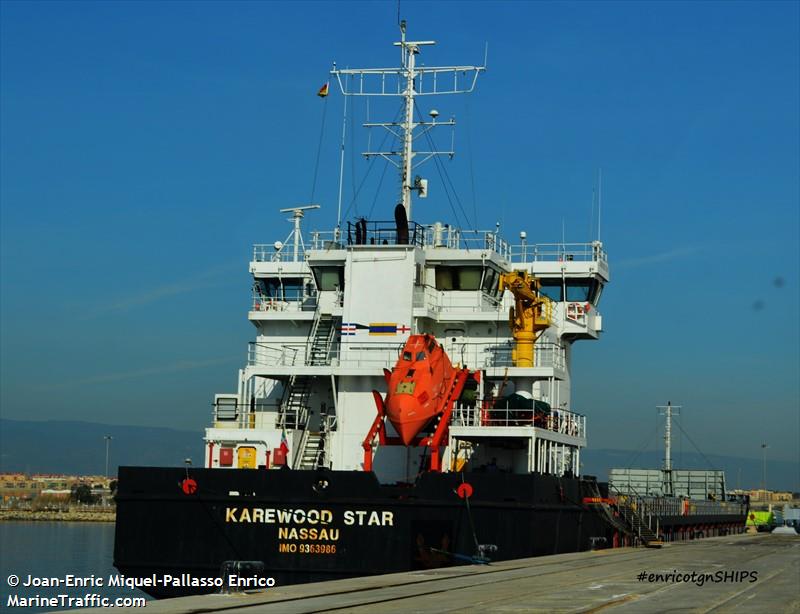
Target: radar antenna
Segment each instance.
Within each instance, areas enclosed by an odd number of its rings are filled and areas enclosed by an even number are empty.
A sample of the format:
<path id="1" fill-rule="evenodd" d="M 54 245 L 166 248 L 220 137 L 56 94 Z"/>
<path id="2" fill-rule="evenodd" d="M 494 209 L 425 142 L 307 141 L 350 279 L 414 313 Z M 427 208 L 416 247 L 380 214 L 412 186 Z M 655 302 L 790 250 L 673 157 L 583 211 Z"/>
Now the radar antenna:
<path id="1" fill-rule="evenodd" d="M 316 204 L 297 206 L 278 210 L 282 213 L 289 212 L 293 213 L 292 218 L 294 222 L 294 226 L 288 237 L 283 243 L 281 247 L 277 249 L 274 259 L 280 260 L 280 253 L 283 247 L 289 244 L 291 239 L 293 247 L 293 261 L 298 261 L 301 247 L 304 253 L 305 251 L 301 230 L 301 221 L 304 216 L 304 210 L 320 209 L 320 205 Z"/>

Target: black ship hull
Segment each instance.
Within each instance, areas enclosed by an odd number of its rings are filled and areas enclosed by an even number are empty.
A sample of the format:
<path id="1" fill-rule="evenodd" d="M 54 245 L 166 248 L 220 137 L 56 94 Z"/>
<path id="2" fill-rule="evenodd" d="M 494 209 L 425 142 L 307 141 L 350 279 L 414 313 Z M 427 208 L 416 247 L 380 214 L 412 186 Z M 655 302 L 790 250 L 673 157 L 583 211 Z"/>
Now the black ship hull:
<path id="1" fill-rule="evenodd" d="M 423 474 L 413 486 L 381 486 L 373 473 L 350 471 L 278 471 L 189 469 L 188 478 L 197 488 L 184 488 L 187 472 L 181 469 L 122 467 L 119 476 L 114 564 L 121 573 L 136 578 L 158 578 L 143 590 L 158 598 L 217 591 L 215 585 L 188 582 L 186 574 L 193 578 L 218 578 L 224 561 L 263 561 L 265 575 L 284 585 L 473 563 L 480 552 L 479 545 L 491 545 L 483 553 L 494 561 L 603 548 L 626 543 L 625 538 L 596 505 L 585 503 L 587 498 L 608 496 L 603 485 L 591 480 L 534 474 L 518 475 L 499 473 Z M 694 518 L 708 526 L 732 526 L 730 517 L 720 519 Z M 164 575 L 182 579 L 165 582 Z"/>
<path id="2" fill-rule="evenodd" d="M 194 576 L 216 577 L 224 560 L 263 561 L 268 575 L 281 585 L 471 563 L 479 544 L 497 546 L 487 557 L 500 560 L 577 551 L 612 545 L 614 530 L 597 512 L 581 504 L 584 497 L 593 495 L 594 482 L 544 475 L 470 474 L 466 477 L 473 494 L 467 499 L 458 495 L 461 474 L 425 474 L 412 486 L 381 486 L 372 473 L 348 471 L 314 471 L 190 470 L 189 477 L 198 484 L 195 493 L 185 494 L 181 488 L 187 472 L 180 469 L 122 467 L 119 476 L 114 564 L 124 574 L 135 577 L 188 573 Z M 157 598 L 210 591 L 208 587 L 144 587 Z"/>

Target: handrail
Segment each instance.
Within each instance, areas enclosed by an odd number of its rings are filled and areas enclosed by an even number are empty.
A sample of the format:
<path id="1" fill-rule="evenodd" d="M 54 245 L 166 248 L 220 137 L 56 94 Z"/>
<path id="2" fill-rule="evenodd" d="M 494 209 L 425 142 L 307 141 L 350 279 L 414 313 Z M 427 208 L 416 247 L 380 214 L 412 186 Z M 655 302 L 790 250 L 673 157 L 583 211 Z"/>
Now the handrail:
<path id="1" fill-rule="evenodd" d="M 629 489 L 633 493 L 633 497 L 613 484 L 609 484 L 609 488 L 614 490 L 619 497 L 635 498 L 640 506 L 647 508 L 650 513 L 658 517 L 669 516 L 688 516 L 713 514 L 722 515 L 740 515 L 746 507 L 746 503 L 738 501 L 704 500 L 664 496 L 642 495 L 631 486 L 626 484 L 624 487 Z"/>
<path id="2" fill-rule="evenodd" d="M 607 255 L 598 241 L 589 243 L 547 243 L 514 245 L 510 247 L 512 262 L 607 262 Z"/>
<path id="3" fill-rule="evenodd" d="M 616 487 L 610 485 L 617 493 L 617 508 L 631 526 L 637 529 L 638 538 L 647 542 L 649 537 L 651 540 L 658 539 L 658 528 L 659 516 L 653 513 L 653 511 L 642 496 L 638 494 L 635 489 L 631 488 L 634 493 L 634 505 L 628 503 L 629 496 L 621 493 Z M 643 539 L 642 532 L 642 526 L 646 527 L 651 536 L 645 536 Z M 654 516 L 656 520 L 656 529 L 652 529 L 652 522 Z M 638 518 L 638 523 L 633 523 L 632 518 Z"/>
<path id="4" fill-rule="evenodd" d="M 559 433 L 582 438 L 586 436 L 586 416 L 569 410 L 561 409 L 553 409 L 549 412 L 527 408 L 508 408 L 492 407 L 497 399 L 493 398 L 488 398 L 477 402 L 475 407 L 459 406 L 454 409 L 451 426 L 510 427 L 524 427 L 528 428 L 532 426 Z"/>
<path id="5" fill-rule="evenodd" d="M 306 364 L 311 363 L 311 353 L 316 335 L 320 325 L 321 319 L 321 309 L 319 303 L 316 308 L 311 328 L 305 342 L 305 360 Z"/>
<path id="6" fill-rule="evenodd" d="M 601 242 L 569 243 L 512 244 L 502 237 L 497 228 L 490 230 L 464 229 L 449 225 L 435 224 L 422 226 L 412 221 L 409 224 L 409 244 L 427 248 L 444 248 L 482 251 L 487 250 L 494 252 L 511 263 L 542 262 L 600 262 L 607 263 L 607 256 Z M 330 231 L 312 231 L 309 249 L 316 250 L 344 249 L 348 246 L 358 243 L 355 236 L 356 224 L 348 223 L 349 233 L 336 230 Z M 396 244 L 396 226 L 394 222 L 378 221 L 367 221 L 367 231 L 361 241 L 364 245 L 382 244 L 384 239 L 390 244 Z M 272 245 L 258 245 L 258 254 L 263 259 L 271 259 L 273 249 Z"/>
<path id="7" fill-rule="evenodd" d="M 302 461 L 302 459 L 306 444 L 309 436 L 309 432 L 307 428 L 304 428 L 301 432 L 301 439 L 300 443 L 296 448 L 292 464 L 292 469 L 299 469 L 299 466 Z"/>
<path id="8" fill-rule="evenodd" d="M 295 312 L 316 310 L 318 303 L 318 298 L 316 295 L 298 299 L 282 299 L 274 297 L 270 297 L 256 293 L 254 293 L 252 299 L 251 311 L 264 312 L 279 311 L 277 312 L 291 311 Z"/>
<path id="9" fill-rule="evenodd" d="M 365 335 L 364 341 L 351 338 L 330 344 L 330 362 L 345 367 L 382 368 L 391 366 L 395 363 L 402 344 L 398 342 L 392 343 L 378 343 L 370 341 Z M 445 348 L 452 361 L 460 363 L 474 369 L 513 367 L 512 353 L 513 347 L 512 343 L 489 344 L 476 342 L 445 343 Z M 248 346 L 248 366 L 299 366 L 304 364 L 299 357 L 305 355 L 307 343 L 288 343 L 279 345 L 261 342 L 250 342 Z M 534 367 L 566 369 L 566 357 L 564 347 L 556 343 L 539 341 L 535 345 Z"/>
<path id="10" fill-rule="evenodd" d="M 415 222 L 409 221 L 405 241 L 401 243 L 401 236 L 395 221 L 364 221 L 354 223 L 348 222 L 345 236 L 341 238 L 348 246 L 353 245 L 398 245 L 402 244 L 423 247 L 425 243 L 423 227 Z"/>

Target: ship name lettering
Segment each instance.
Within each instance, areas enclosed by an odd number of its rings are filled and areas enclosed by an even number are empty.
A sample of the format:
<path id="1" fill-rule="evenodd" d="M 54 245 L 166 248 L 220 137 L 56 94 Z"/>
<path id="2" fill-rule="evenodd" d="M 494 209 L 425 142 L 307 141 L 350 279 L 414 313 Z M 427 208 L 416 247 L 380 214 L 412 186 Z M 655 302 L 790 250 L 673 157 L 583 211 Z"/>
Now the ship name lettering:
<path id="1" fill-rule="evenodd" d="M 230 523 L 300 524 L 319 525 L 327 525 L 333 522 L 333 512 L 325 509 L 316 509 L 306 510 L 300 509 L 250 508 L 227 507 L 225 513 L 225 522 Z"/>
<path id="2" fill-rule="evenodd" d="M 298 529 L 293 527 L 278 527 L 278 539 L 295 540 L 307 540 L 330 541 L 337 541 L 339 538 L 339 529 L 331 528 L 328 529 L 324 528 L 319 529 L 315 528 L 302 528 Z"/>
<path id="3" fill-rule="evenodd" d="M 348 526 L 358 525 L 359 526 L 394 526 L 393 521 L 393 512 L 384 510 L 380 512 L 376 511 L 358 510 L 353 511 L 349 510 L 344 512 L 344 524 Z"/>

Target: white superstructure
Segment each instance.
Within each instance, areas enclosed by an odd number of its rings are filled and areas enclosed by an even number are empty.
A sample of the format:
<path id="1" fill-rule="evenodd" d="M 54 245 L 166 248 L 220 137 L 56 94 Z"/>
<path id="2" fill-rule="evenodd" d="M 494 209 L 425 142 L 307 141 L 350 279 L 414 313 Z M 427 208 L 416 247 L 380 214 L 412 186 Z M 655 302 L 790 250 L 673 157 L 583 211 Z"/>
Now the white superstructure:
<path id="1" fill-rule="evenodd" d="M 421 225 L 409 220 L 407 239 L 395 221 L 361 221 L 327 232 L 301 233 L 301 220 L 313 207 L 287 208 L 292 214 L 293 229 L 287 241 L 254 246 L 250 270 L 253 277 L 252 307 L 247 316 L 256 328 L 256 340 L 249 345 L 246 366 L 240 370 L 236 393 L 215 395 L 213 425 L 206 430 L 206 467 L 268 469 L 282 466 L 280 449 L 284 433 L 288 467 L 361 470 L 364 457 L 362 444 L 377 413 L 372 390 L 385 391 L 384 368 L 392 368 L 409 334 L 431 333 L 440 341 L 453 362 L 482 372 L 477 402 L 454 408 L 443 466 L 448 471 L 468 461 L 467 470 L 495 464 L 504 471 L 580 474 L 580 449 L 586 445 L 586 419 L 570 405 L 571 348 L 578 339 L 597 339 L 603 327 L 597 307 L 602 288 L 610 279 L 603 244 L 526 244 L 524 231 L 519 246 L 508 243 L 495 231 L 464 230 L 439 222 Z M 453 152 L 414 151 L 414 138 L 453 121 L 437 122 L 438 113 L 430 112 L 430 121 L 418 120 L 414 102 L 416 96 L 471 92 L 484 66 L 419 67 L 414 56 L 433 41 L 408 42 L 402 27 L 400 68 L 332 70 L 344 95 L 400 96 L 406 103 L 402 122 L 367 125 L 396 132 L 402 149 L 367 153 L 395 161 L 401 180 L 400 204 L 410 219 L 413 196 L 426 197 L 427 180 L 412 176 L 416 167 L 432 156 Z M 536 340 L 533 366 L 515 366 L 511 355 L 514 344 L 508 315 L 515 298 L 498 290 L 500 274 L 523 270 L 541 280 L 541 292 L 553 300 L 551 323 Z M 424 449 L 387 446 L 375 449 L 374 470 L 382 482 L 411 481 L 424 466 Z M 534 423 L 533 412 L 494 408 L 494 399 L 512 394 L 550 404 L 548 414 Z"/>

